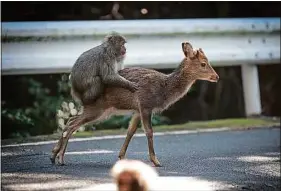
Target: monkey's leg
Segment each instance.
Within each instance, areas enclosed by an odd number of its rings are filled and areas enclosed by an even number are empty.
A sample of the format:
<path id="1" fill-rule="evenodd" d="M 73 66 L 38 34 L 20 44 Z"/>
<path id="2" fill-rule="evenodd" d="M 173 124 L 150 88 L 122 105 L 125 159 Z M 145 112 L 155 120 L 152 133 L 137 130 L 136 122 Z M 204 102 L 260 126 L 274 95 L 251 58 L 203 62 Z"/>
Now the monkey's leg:
<path id="1" fill-rule="evenodd" d="M 132 119 L 131 119 L 127 133 L 127 135 L 124 143 L 123 144 L 123 145 L 119 153 L 119 158 L 120 160 L 124 158 L 126 153 L 126 151 L 131 139 L 135 133 L 137 129 L 137 125 L 140 119 L 140 115 L 139 113 L 135 113 L 132 117 Z"/>
<path id="2" fill-rule="evenodd" d="M 155 154 L 153 143 L 153 131 L 151 123 L 151 112 L 147 111 L 141 111 L 141 118 L 143 127 L 146 134 L 147 140 L 148 140 L 149 154 L 151 162 L 153 162 L 155 166 L 160 167 L 161 165 L 157 158 Z"/>
<path id="3" fill-rule="evenodd" d="M 84 110 L 84 113 L 77 118 L 75 120 L 68 130 L 64 133 L 62 137 L 62 141 L 60 149 L 58 155 L 57 153 L 58 159 L 59 166 L 60 165 L 64 165 L 64 156 L 67 146 L 69 138 L 70 138 L 74 131 L 75 131 L 82 125 L 90 122 L 95 121 L 102 115 L 103 111 L 103 110 L 96 107 L 89 110 L 87 109 Z M 93 109 L 95 110 L 92 110 Z"/>
<path id="4" fill-rule="evenodd" d="M 104 89 L 102 83 L 101 79 L 98 77 L 94 77 L 92 81 L 92 83 L 88 89 L 86 89 L 84 93 L 82 98 L 83 104 L 88 105 L 93 104 L 100 96 L 103 92 Z"/>

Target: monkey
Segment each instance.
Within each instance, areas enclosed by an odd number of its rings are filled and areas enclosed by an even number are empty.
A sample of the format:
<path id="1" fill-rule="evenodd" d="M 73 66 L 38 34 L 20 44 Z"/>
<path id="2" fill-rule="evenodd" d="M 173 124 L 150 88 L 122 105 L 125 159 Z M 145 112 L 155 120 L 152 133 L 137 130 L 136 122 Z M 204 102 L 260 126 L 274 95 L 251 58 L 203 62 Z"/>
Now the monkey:
<path id="1" fill-rule="evenodd" d="M 138 85 L 124 78 L 118 74 L 117 68 L 117 64 L 119 64 L 123 61 L 125 57 L 126 51 L 125 43 L 127 43 L 125 37 L 116 32 L 112 32 L 112 33 L 106 36 L 101 44 L 86 51 L 81 54 L 73 65 L 70 76 L 71 89 L 71 93 L 72 97 L 82 105 L 94 103 L 98 97 L 102 94 L 106 86 L 112 86 L 119 87 L 127 89 L 132 92 L 134 92 L 138 89 Z"/>

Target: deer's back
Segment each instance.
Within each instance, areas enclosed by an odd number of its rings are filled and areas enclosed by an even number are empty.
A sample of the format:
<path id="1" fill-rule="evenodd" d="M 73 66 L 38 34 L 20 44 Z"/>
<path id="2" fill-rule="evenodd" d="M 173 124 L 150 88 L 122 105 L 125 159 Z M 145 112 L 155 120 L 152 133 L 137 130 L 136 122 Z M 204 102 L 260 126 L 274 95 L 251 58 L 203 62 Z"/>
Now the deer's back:
<path id="1" fill-rule="evenodd" d="M 158 81 L 166 77 L 166 75 L 155 70 L 145 68 L 137 67 L 133 67 L 131 68 L 125 68 L 119 71 L 118 73 L 122 76 L 128 80 L 129 80 L 136 83 L 143 82 L 148 82 L 150 79 L 150 77 L 154 77 L 154 79 L 158 80 Z"/>
<path id="2" fill-rule="evenodd" d="M 157 107 L 162 104 L 164 101 L 166 81 L 167 75 L 154 70 L 144 68 L 136 67 L 126 68 L 119 71 L 120 75 L 130 81 L 138 84 L 139 88 L 138 92 L 133 93 L 128 90 L 121 88 L 116 88 L 110 87 L 106 88 L 105 99 L 108 104 L 118 109 L 133 109 L 138 110 L 138 100 L 144 107 Z"/>

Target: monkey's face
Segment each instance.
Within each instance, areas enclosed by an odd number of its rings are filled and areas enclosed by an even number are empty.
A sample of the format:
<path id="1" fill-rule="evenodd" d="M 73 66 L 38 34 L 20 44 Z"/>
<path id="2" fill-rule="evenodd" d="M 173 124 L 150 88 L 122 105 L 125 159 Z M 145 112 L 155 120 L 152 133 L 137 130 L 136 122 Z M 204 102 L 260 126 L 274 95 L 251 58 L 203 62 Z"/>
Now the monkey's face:
<path id="1" fill-rule="evenodd" d="M 122 46 L 121 44 L 121 48 L 120 53 L 123 57 L 126 53 L 126 48 L 124 43 Z"/>
<path id="2" fill-rule="evenodd" d="M 116 38 L 116 46 L 117 44 L 116 48 L 117 50 L 120 54 L 120 55 L 124 56 L 126 53 L 126 49 L 125 45 L 126 41 L 124 37 L 120 36 L 119 36 L 117 37 Z"/>
<path id="3" fill-rule="evenodd" d="M 117 54 L 120 54 L 117 56 L 125 56 L 126 52 L 126 48 L 125 46 L 126 40 L 123 36 L 119 35 L 112 35 L 107 38 L 109 43 L 110 43 L 113 48 L 114 46 L 114 50 L 115 49 Z"/>

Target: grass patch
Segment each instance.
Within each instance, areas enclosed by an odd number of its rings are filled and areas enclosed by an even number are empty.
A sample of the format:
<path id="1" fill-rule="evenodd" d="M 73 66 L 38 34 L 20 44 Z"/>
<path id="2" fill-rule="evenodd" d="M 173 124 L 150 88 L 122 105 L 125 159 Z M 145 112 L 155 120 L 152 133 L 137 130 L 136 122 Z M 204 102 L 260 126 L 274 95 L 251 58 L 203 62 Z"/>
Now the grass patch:
<path id="1" fill-rule="evenodd" d="M 226 119 L 216 120 L 204 121 L 192 122 L 178 125 L 164 126 L 160 126 L 156 127 L 156 129 L 161 130 L 171 130 L 169 129 L 178 130 L 186 130 L 190 129 L 195 130 L 193 129 L 213 128 L 219 128 L 223 127 L 236 128 L 243 128 L 247 127 L 247 128 L 251 127 L 270 126 L 278 125 L 279 121 L 275 119 L 271 119 L 253 118 L 239 118 L 235 119 Z"/>
<path id="2" fill-rule="evenodd" d="M 190 130 L 203 129 L 218 128 L 227 127 L 235 129 L 239 129 L 265 127 L 280 126 L 280 119 L 266 118 L 235 118 L 233 119 L 224 119 L 205 121 L 188 122 L 188 123 L 176 125 L 153 126 L 154 132 L 174 131 L 177 130 Z M 50 140 L 58 140 L 61 134 L 54 134 L 50 135 L 46 135 L 31 137 L 14 139 L 10 139 L 2 140 L 1 143 L 3 145 L 18 143 L 31 142 L 45 141 Z M 94 131 L 78 132 L 72 136 L 78 138 L 83 138 L 95 136 L 114 135 L 125 135 L 128 129 L 113 129 L 111 130 L 100 130 Z M 140 127 L 137 131 L 137 133 L 142 133 L 143 131 Z"/>

